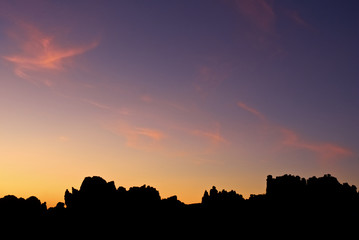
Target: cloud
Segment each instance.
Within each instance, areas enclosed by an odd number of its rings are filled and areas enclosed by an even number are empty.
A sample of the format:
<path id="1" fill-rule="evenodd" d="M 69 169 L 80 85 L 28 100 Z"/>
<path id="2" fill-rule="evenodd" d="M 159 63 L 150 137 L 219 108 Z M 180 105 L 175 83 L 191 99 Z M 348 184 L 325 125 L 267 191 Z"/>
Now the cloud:
<path id="1" fill-rule="evenodd" d="M 122 121 L 119 121 L 113 126 L 109 129 L 117 135 L 124 137 L 126 142 L 126 146 L 134 149 L 150 151 L 157 149 L 160 145 L 158 144 L 167 136 L 161 130 L 134 126 Z"/>
<path id="2" fill-rule="evenodd" d="M 298 13 L 297 11 L 288 11 L 286 12 L 288 17 L 294 21 L 297 25 L 302 26 L 306 26 L 308 25 L 304 20 Z"/>
<path id="3" fill-rule="evenodd" d="M 152 106 L 156 106 L 162 108 L 167 108 L 174 109 L 178 111 L 185 112 L 190 112 L 189 107 L 181 102 L 178 102 L 172 101 L 168 99 L 161 98 L 158 96 L 154 97 L 153 95 L 145 94 L 144 94 L 139 97 L 139 99 L 140 101 L 147 104 L 151 104 Z"/>
<path id="4" fill-rule="evenodd" d="M 70 139 L 66 136 L 59 136 L 58 139 L 60 142 L 68 142 Z"/>
<path id="5" fill-rule="evenodd" d="M 193 130 L 192 132 L 194 135 L 203 137 L 209 140 L 214 144 L 224 143 L 227 141 L 218 133 L 205 131 L 199 130 Z"/>
<path id="6" fill-rule="evenodd" d="M 107 105 L 108 104 L 101 103 L 97 101 L 86 98 L 79 98 L 79 100 L 88 104 L 98 109 L 104 110 L 109 112 L 113 114 L 118 114 L 127 116 L 131 115 L 131 111 L 127 108 L 123 107 L 115 107 Z"/>
<path id="7" fill-rule="evenodd" d="M 197 136 L 198 136 L 210 141 L 212 144 L 217 145 L 223 143 L 228 143 L 228 139 L 227 141 L 221 134 L 220 131 L 220 124 L 218 123 L 216 123 L 214 128 L 212 131 L 196 129 L 191 131 L 191 134 Z"/>
<path id="8" fill-rule="evenodd" d="M 300 135 L 294 131 L 283 126 L 279 126 L 275 124 L 268 122 L 266 117 L 262 113 L 255 109 L 242 102 L 237 102 L 237 104 L 240 108 L 249 112 L 261 120 L 264 125 L 265 123 L 266 128 L 257 128 L 269 133 L 273 139 L 270 141 L 278 142 L 283 147 L 291 147 L 297 149 L 302 149 L 316 154 L 321 161 L 325 161 L 333 159 L 337 159 L 341 157 L 349 156 L 353 154 L 351 150 L 333 143 L 325 142 L 313 142 L 304 140 L 298 136 Z M 278 141 L 277 139 L 279 135 L 280 136 Z"/>
<path id="9" fill-rule="evenodd" d="M 285 10 L 284 11 L 285 15 L 297 25 L 304 28 L 311 29 L 313 28 L 300 16 L 300 14 L 296 11 L 287 9 Z"/>
<path id="10" fill-rule="evenodd" d="M 164 138 L 164 134 L 161 131 L 152 129 L 145 128 L 141 128 L 138 127 L 134 128 L 134 133 L 137 135 L 145 136 L 153 140 L 158 141 L 163 139 Z"/>
<path id="11" fill-rule="evenodd" d="M 98 41 L 94 41 L 87 44 L 83 44 L 78 46 L 62 46 L 55 37 L 40 31 L 40 30 L 31 24 L 18 21 L 16 28 L 9 31 L 8 35 L 13 41 L 17 43 L 20 50 L 20 53 L 12 55 L 3 56 L 4 59 L 14 65 L 14 73 L 21 78 L 28 80 L 34 81 L 35 83 L 40 82 L 49 86 L 53 83 L 48 80 L 35 80 L 32 76 L 34 73 L 46 71 L 59 71 L 65 69 L 66 60 L 73 57 L 84 53 L 94 48 L 98 45 Z"/>
<path id="12" fill-rule="evenodd" d="M 212 60 L 210 63 L 201 65 L 196 68 L 196 77 L 193 85 L 196 92 L 202 97 L 207 97 L 208 94 L 216 90 L 218 90 L 218 88 L 221 84 L 221 83 L 227 79 L 229 75 L 229 68 L 226 64 L 220 63 L 220 62 L 216 60 Z"/>
<path id="13" fill-rule="evenodd" d="M 318 143 L 306 141 L 301 139 L 300 138 L 297 133 L 290 129 L 281 127 L 279 130 L 282 135 L 282 144 L 286 146 L 294 147 L 295 148 L 308 150 L 317 154 L 320 160 L 325 161 L 338 158 L 352 155 L 352 151 L 348 149 L 338 145 L 332 143 L 324 142 L 318 142 Z"/>
<path id="14" fill-rule="evenodd" d="M 258 118 L 263 121 L 266 121 L 266 117 L 261 113 L 257 110 L 253 108 L 248 106 L 248 105 L 244 103 L 239 101 L 238 103 L 237 101 L 237 105 L 244 110 L 252 114 Z"/>
<path id="15" fill-rule="evenodd" d="M 270 33 L 274 31 L 274 28 L 276 16 L 274 12 L 273 8 L 269 2 L 265 0 L 236 0 L 235 2 L 239 11 L 243 17 L 260 31 L 266 33 Z"/>
<path id="16" fill-rule="evenodd" d="M 142 102 L 148 103 L 152 103 L 154 100 L 152 96 L 145 94 L 140 97 L 140 98 Z"/>
<path id="17" fill-rule="evenodd" d="M 97 108 L 105 110 L 112 110 L 112 108 L 111 107 L 101 103 L 99 103 L 95 101 L 88 99 L 83 98 L 80 100 L 91 105 Z"/>

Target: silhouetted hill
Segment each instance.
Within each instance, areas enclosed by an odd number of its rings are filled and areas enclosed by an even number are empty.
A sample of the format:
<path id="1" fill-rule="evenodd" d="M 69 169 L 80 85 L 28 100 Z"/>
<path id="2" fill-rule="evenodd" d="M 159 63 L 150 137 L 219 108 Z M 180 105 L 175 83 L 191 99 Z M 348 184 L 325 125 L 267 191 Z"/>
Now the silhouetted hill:
<path id="1" fill-rule="evenodd" d="M 359 222 L 359 194 L 355 186 L 351 186 L 346 183 L 342 184 L 334 177 L 328 174 L 321 177 L 314 177 L 306 179 L 291 175 L 286 175 L 273 178 L 270 174 L 267 178 L 266 194 L 252 195 L 247 199 L 234 191 L 218 190 L 213 186 L 209 191 L 205 190 L 201 203 L 187 205 L 178 200 L 176 195 L 162 200 L 158 191 L 150 186 L 132 187 L 128 189 L 120 186 L 116 189 L 114 182 L 108 182 L 97 176 L 84 178 L 79 190 L 73 188 L 65 191 L 64 203 L 60 202 L 55 207 L 47 209 L 46 203 L 42 203 L 35 197 L 24 199 L 9 195 L 0 199 L 0 217 L 8 223 L 40 225 L 51 231 L 63 232 L 77 229 L 83 234 L 90 234 L 89 229 L 105 231 L 130 230 L 137 234 L 142 234 L 145 229 L 148 235 L 154 231 L 177 233 L 181 235 L 186 232 L 201 233 L 209 236 L 222 231 L 233 233 L 240 230 L 247 233 L 270 235 L 289 233 L 300 234 L 304 232 L 320 233 L 324 235 L 335 232 L 344 233 L 354 229 Z M 84 233 L 80 231 L 83 227 L 87 229 Z M 216 232 L 207 232 L 211 229 L 216 229 Z"/>

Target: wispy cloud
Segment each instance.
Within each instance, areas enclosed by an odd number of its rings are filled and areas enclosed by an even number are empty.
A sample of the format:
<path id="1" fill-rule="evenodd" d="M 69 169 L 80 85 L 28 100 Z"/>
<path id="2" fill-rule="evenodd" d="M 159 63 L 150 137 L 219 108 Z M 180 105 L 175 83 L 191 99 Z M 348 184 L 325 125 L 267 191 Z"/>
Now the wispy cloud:
<path id="1" fill-rule="evenodd" d="M 142 102 L 148 103 L 152 103 L 154 101 L 153 97 L 147 94 L 144 94 L 143 96 L 142 94 L 140 98 Z"/>
<path id="2" fill-rule="evenodd" d="M 65 136 L 59 136 L 58 139 L 60 142 L 66 142 L 70 141 L 69 137 Z"/>
<path id="3" fill-rule="evenodd" d="M 246 104 L 242 102 L 238 101 L 240 102 L 237 102 L 237 105 L 244 110 L 252 114 L 258 118 L 263 121 L 266 121 L 266 117 L 260 112 L 254 108 L 250 107 Z"/>
<path id="4" fill-rule="evenodd" d="M 335 159 L 341 157 L 348 156 L 352 155 L 352 151 L 344 147 L 340 146 L 336 144 L 325 142 L 312 142 L 306 141 L 300 138 L 296 132 L 287 128 L 279 128 L 282 135 L 282 144 L 288 146 L 296 148 L 308 150 L 313 152 L 318 155 L 320 160 L 325 161 L 332 159 Z"/>
<path id="5" fill-rule="evenodd" d="M 269 33 L 273 32 L 275 23 L 276 16 L 274 12 L 273 8 L 269 2 L 265 0 L 235 0 L 236 4 L 239 11 L 245 19 L 246 19 L 260 31 L 264 32 L 265 33 Z"/>
<path id="6" fill-rule="evenodd" d="M 156 97 L 152 95 L 146 94 L 144 94 L 139 97 L 139 99 L 140 101 L 146 104 L 150 104 L 153 106 L 157 106 L 163 108 L 168 108 L 177 110 L 183 112 L 188 112 L 190 111 L 188 106 L 180 102 L 178 102 L 172 101 L 168 99 L 161 98 L 157 96 Z"/>
<path id="7" fill-rule="evenodd" d="M 163 139 L 164 138 L 164 134 L 161 131 L 153 129 L 146 128 L 142 128 L 136 127 L 133 132 L 134 134 L 147 137 L 153 140 L 158 141 Z"/>
<path id="8" fill-rule="evenodd" d="M 198 94 L 202 97 L 206 97 L 209 93 L 217 89 L 220 85 L 229 75 L 229 70 L 227 65 L 214 60 L 210 63 L 201 65 L 196 68 L 196 77 L 194 83 L 194 88 Z"/>
<path id="9" fill-rule="evenodd" d="M 131 111 L 127 108 L 123 107 L 115 107 L 93 100 L 86 98 L 80 98 L 80 101 L 84 102 L 98 109 L 107 111 L 113 114 L 117 114 L 124 115 L 128 116 L 131 115 Z"/>
<path id="10" fill-rule="evenodd" d="M 278 143 L 283 147 L 291 147 L 297 149 L 301 149 L 309 151 L 313 153 L 317 154 L 319 160 L 323 162 L 329 160 L 352 155 L 353 154 L 351 150 L 342 146 L 338 145 L 334 143 L 326 142 L 314 142 L 305 140 L 295 131 L 290 129 L 283 126 L 278 126 L 277 124 L 269 123 L 265 115 L 256 109 L 248 106 L 248 105 L 242 102 L 237 102 L 237 105 L 242 109 L 247 111 L 263 121 L 261 122 L 267 126 L 263 130 L 269 132 L 274 136 L 272 141 L 279 141 Z M 278 135 L 280 140 L 273 140 L 277 138 Z"/>
<path id="11" fill-rule="evenodd" d="M 33 81 L 36 83 L 40 81 L 44 84 L 49 86 L 53 83 L 48 80 L 39 80 L 32 78 L 31 74 L 46 71 L 59 71 L 65 69 L 66 60 L 70 58 L 84 53 L 94 48 L 98 45 L 98 41 L 93 41 L 89 43 L 76 46 L 63 46 L 55 37 L 41 31 L 36 27 L 28 23 L 18 22 L 16 28 L 9 31 L 8 35 L 14 42 L 18 44 L 18 48 L 20 49 L 19 53 L 2 57 L 4 59 L 14 65 L 14 73 L 21 78 Z"/>
<path id="12" fill-rule="evenodd" d="M 304 20 L 302 16 L 300 15 L 298 11 L 286 9 L 285 8 L 284 13 L 292 22 L 293 22 L 297 25 L 304 28 L 311 29 L 313 29 L 312 28 L 308 22 Z"/>
<path id="13" fill-rule="evenodd" d="M 105 127 L 117 135 L 124 137 L 126 142 L 126 146 L 132 148 L 140 150 L 150 151 L 154 150 L 158 148 L 160 143 L 167 135 L 162 131 L 157 129 L 141 127 L 134 126 L 126 122 L 120 121 L 114 125 L 110 127 Z"/>
<path id="14" fill-rule="evenodd" d="M 221 135 L 220 128 L 221 127 L 219 123 L 215 123 L 214 129 L 210 130 L 195 129 L 191 131 L 191 134 L 201 137 L 211 142 L 211 144 L 216 145 L 223 143 L 228 143 L 228 140 L 227 140 Z"/>
<path id="15" fill-rule="evenodd" d="M 88 99 L 82 98 L 81 100 L 84 102 L 89 104 L 97 108 L 105 110 L 111 110 L 112 112 L 112 108 L 109 106 L 95 101 Z"/>
<path id="16" fill-rule="evenodd" d="M 236 0 L 235 2 L 238 10 L 241 15 L 245 19 L 257 30 L 263 33 L 275 33 L 275 26 L 277 21 L 277 15 L 284 15 L 297 25 L 303 27 L 307 28 L 311 28 L 307 21 L 300 15 L 298 11 L 285 8 L 280 8 L 274 9 L 273 5 L 273 1 L 265 0 Z"/>
<path id="17" fill-rule="evenodd" d="M 226 141 L 218 132 L 214 132 L 199 130 L 193 130 L 192 132 L 194 135 L 203 137 L 209 140 L 210 142 L 214 144 L 225 143 Z"/>

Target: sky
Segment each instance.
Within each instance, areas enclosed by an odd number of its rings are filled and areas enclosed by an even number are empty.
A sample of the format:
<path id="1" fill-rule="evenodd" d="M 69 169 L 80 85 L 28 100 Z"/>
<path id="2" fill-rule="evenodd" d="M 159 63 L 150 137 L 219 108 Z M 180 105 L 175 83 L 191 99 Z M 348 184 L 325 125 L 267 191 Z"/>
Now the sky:
<path id="1" fill-rule="evenodd" d="M 85 176 L 101 176 L 106 180 L 127 188 L 145 184 L 155 187 L 164 199 L 176 194 L 179 200 L 188 203 L 200 202 L 205 190 L 215 185 L 218 189 L 234 190 L 247 198 L 251 194 L 265 193 L 267 175 L 295 174 L 306 178 L 330 173 L 340 181 L 359 186 L 359 14 L 359 2 L 354 0 L 342 1 L 217 0 L 171 1 L 162 0 L 114 1 L 16 1 L 3 0 L 0 6 L 0 196 L 11 194 L 25 198 L 34 195 L 51 207 L 63 200 L 65 189 L 79 188 Z"/>

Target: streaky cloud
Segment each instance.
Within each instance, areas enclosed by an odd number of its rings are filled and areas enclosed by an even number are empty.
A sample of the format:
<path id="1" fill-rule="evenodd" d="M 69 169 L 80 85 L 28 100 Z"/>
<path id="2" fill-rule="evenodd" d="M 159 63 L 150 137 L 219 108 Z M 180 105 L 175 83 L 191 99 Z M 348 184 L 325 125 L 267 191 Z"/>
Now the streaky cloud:
<path id="1" fill-rule="evenodd" d="M 117 123 L 110 125 L 104 127 L 109 130 L 115 134 L 121 136 L 125 138 L 125 143 L 127 147 L 135 149 L 147 151 L 151 151 L 155 150 L 159 147 L 161 142 L 167 135 L 162 131 L 158 129 L 149 128 L 136 126 L 132 125 L 127 122 L 123 121 L 117 121 Z"/>
<path id="2" fill-rule="evenodd" d="M 239 102 L 241 101 L 237 102 L 237 105 L 244 110 L 252 114 L 258 118 L 263 121 L 266 121 L 266 117 L 260 112 L 256 109 L 248 106 L 248 105 L 243 102 Z"/>
<path id="3" fill-rule="evenodd" d="M 134 130 L 135 134 L 145 136 L 151 139 L 156 140 L 160 140 L 164 138 L 164 134 L 161 131 L 152 129 L 145 128 L 141 128 L 137 127 Z"/>
<path id="4" fill-rule="evenodd" d="M 88 99 L 83 98 L 82 100 L 81 98 L 82 101 L 87 103 L 97 108 L 105 110 L 111 110 L 113 109 L 109 106 L 95 101 Z"/>
<path id="5" fill-rule="evenodd" d="M 51 35 L 41 31 L 35 26 L 29 23 L 18 21 L 16 27 L 10 31 L 9 30 L 8 36 L 16 42 L 20 50 L 20 53 L 4 56 L 2 58 L 14 65 L 14 74 L 21 78 L 37 83 L 41 83 L 50 86 L 54 83 L 50 80 L 43 80 L 33 77 L 34 73 L 49 71 L 49 72 L 65 70 L 66 68 L 66 64 L 70 64 L 69 62 L 65 62 L 65 60 L 84 53 L 96 47 L 100 43 L 97 41 L 92 41 L 92 42 L 75 46 L 65 46 L 58 39 Z"/>
<path id="6" fill-rule="evenodd" d="M 244 0 L 236 0 L 235 2 L 239 11 L 244 18 L 256 27 L 256 28 L 265 33 L 269 33 L 273 32 L 276 16 L 274 12 L 273 8 L 269 3 L 268 1 L 262 0 L 254 0 L 250 1 Z"/>
<path id="7" fill-rule="evenodd" d="M 212 62 L 198 66 L 196 69 L 196 76 L 195 80 L 193 84 L 194 89 L 199 96 L 203 98 L 205 98 L 222 84 L 222 82 L 226 80 L 227 79 L 229 75 L 229 70 L 227 65 L 222 63 L 217 60 L 213 60 Z"/>
<path id="8" fill-rule="evenodd" d="M 282 143 L 283 145 L 297 148 L 302 149 L 308 150 L 315 153 L 319 156 L 319 159 L 323 161 L 327 161 L 331 159 L 336 159 L 340 157 L 349 156 L 353 154 L 351 150 L 333 143 L 323 142 L 313 142 L 302 140 L 296 132 L 287 128 L 282 127 L 278 130 L 282 133 Z"/>
<path id="9" fill-rule="evenodd" d="M 332 159 L 337 159 L 343 157 L 352 155 L 354 153 L 349 149 L 344 147 L 336 144 L 324 141 L 315 142 L 303 140 L 297 132 L 284 126 L 279 125 L 272 123 L 268 121 L 266 116 L 256 109 L 247 105 L 246 103 L 238 101 L 237 104 L 241 109 L 245 110 L 260 119 L 265 126 L 264 131 L 271 131 L 273 135 L 280 136 L 278 140 L 274 140 L 282 146 L 286 147 L 290 147 L 298 149 L 302 149 L 316 154 L 321 162 L 326 162 Z"/>
<path id="10" fill-rule="evenodd" d="M 198 136 L 210 141 L 212 144 L 216 145 L 230 142 L 222 136 L 220 132 L 220 127 L 221 127 L 219 123 L 216 123 L 214 128 L 213 130 L 209 130 L 195 129 L 191 131 L 192 134 L 196 136 Z"/>

